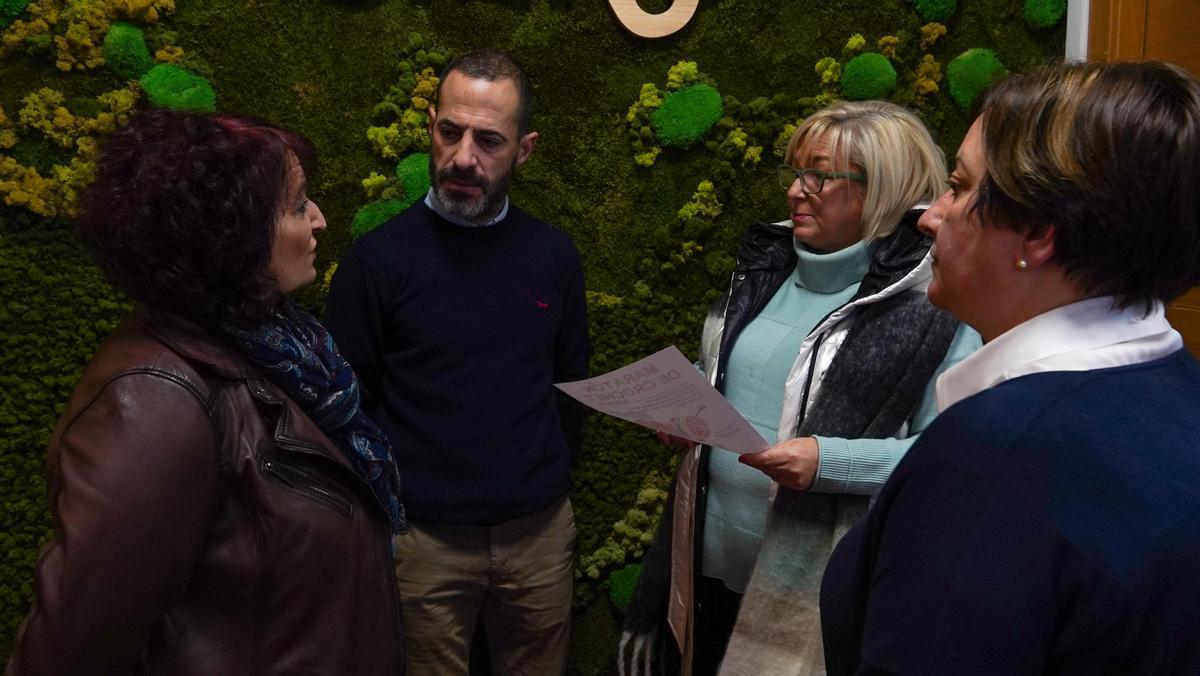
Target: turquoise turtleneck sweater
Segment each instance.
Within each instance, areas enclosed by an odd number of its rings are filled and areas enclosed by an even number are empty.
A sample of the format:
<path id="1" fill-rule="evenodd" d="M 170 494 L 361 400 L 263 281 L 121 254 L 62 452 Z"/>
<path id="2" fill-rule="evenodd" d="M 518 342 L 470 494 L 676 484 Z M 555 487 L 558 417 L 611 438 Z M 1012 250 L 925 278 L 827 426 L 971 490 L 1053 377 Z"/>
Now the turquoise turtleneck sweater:
<path id="1" fill-rule="evenodd" d="M 776 439 L 785 381 L 804 339 L 825 316 L 851 299 L 869 267 L 868 246 L 861 242 L 834 253 L 818 254 L 797 243 L 798 262 L 790 283 L 784 283 L 761 312 L 739 335 L 729 356 L 724 387 L 725 396 L 768 442 Z M 702 574 L 722 580 L 729 589 L 744 594 L 766 525 L 770 479 L 759 471 L 738 463 L 736 453 L 714 448 L 710 461 L 703 543 Z M 980 347 L 979 335 L 968 329 L 960 329 L 914 414 L 905 439 L 840 439 L 816 437 L 821 450 L 820 467 L 812 490 L 837 493 L 875 494 L 922 429 L 937 415 L 933 384 L 938 374 Z"/>

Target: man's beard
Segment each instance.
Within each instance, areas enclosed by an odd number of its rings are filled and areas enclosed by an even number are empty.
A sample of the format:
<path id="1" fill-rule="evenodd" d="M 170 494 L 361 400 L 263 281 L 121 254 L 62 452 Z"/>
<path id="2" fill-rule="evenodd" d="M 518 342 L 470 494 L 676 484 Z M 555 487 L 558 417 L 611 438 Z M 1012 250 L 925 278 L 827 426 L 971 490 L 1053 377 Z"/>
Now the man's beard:
<path id="1" fill-rule="evenodd" d="M 490 182 L 473 171 L 465 172 L 457 171 L 451 166 L 437 172 L 431 156 L 430 169 L 434 193 L 441 207 L 451 214 L 468 221 L 479 222 L 493 217 L 499 212 L 510 189 L 513 171 L 516 166 L 515 159 L 510 171 Z M 473 198 L 466 198 L 457 193 L 442 188 L 442 181 L 448 179 L 460 183 L 482 188 L 482 194 Z"/>

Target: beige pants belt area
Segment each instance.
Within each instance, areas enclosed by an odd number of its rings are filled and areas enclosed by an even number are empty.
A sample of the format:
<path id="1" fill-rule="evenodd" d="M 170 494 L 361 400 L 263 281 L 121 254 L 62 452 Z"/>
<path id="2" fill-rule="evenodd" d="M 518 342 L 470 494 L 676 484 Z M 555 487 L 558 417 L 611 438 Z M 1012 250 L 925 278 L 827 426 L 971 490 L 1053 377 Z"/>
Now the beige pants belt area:
<path id="1" fill-rule="evenodd" d="M 542 676 L 564 673 L 567 655 L 573 579 L 573 551 L 576 535 L 572 506 L 566 497 L 546 509 L 492 526 L 481 526 L 412 522 L 410 532 L 396 537 L 396 570 L 402 605 L 408 673 L 412 676 L 436 675 L 457 676 L 467 675 L 470 646 L 477 619 L 481 619 L 487 639 L 493 672 L 499 676 L 519 675 Z"/>

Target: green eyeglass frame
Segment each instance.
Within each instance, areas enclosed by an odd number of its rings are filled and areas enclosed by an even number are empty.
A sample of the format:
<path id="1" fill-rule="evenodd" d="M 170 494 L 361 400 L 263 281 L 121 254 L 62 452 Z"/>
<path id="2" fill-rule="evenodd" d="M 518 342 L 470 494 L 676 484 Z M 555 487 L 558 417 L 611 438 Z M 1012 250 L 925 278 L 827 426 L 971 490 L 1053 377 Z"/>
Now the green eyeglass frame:
<path id="1" fill-rule="evenodd" d="M 802 191 L 811 195 L 821 193 L 826 179 L 838 179 L 843 178 L 865 184 L 867 178 L 865 174 L 854 172 L 830 172 L 809 168 L 796 168 L 786 164 L 782 164 L 777 166 L 777 175 L 779 183 L 785 190 L 789 190 L 796 180 L 800 180 Z"/>

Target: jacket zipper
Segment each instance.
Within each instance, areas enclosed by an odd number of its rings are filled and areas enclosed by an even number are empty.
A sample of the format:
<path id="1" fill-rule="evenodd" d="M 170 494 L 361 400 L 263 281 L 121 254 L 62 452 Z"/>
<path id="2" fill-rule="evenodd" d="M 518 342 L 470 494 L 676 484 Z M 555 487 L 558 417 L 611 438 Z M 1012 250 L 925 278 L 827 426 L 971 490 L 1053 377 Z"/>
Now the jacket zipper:
<path id="1" fill-rule="evenodd" d="M 276 407 L 279 412 L 279 418 L 277 422 L 274 437 L 276 442 L 282 449 L 324 459 L 338 463 L 323 447 L 298 440 L 288 436 L 285 432 L 289 429 L 290 411 L 286 402 L 274 396 L 260 383 L 252 381 L 248 381 L 252 394 L 261 401 Z M 356 473 L 350 470 L 358 484 L 364 488 L 385 515 L 389 514 L 388 509 L 379 499 L 369 485 Z"/>
<path id="2" fill-rule="evenodd" d="M 811 383 L 814 377 L 817 356 L 822 343 L 827 333 L 823 331 L 815 340 L 811 353 L 808 370 L 801 393 L 801 404 L 797 420 L 796 429 L 797 435 L 806 415 Z"/>
<path id="3" fill-rule="evenodd" d="M 349 519 L 353 519 L 354 513 L 354 507 L 351 501 L 320 484 L 319 480 L 310 472 L 272 459 L 263 459 L 262 468 L 265 473 L 281 482 L 292 491 L 336 510 Z"/>

